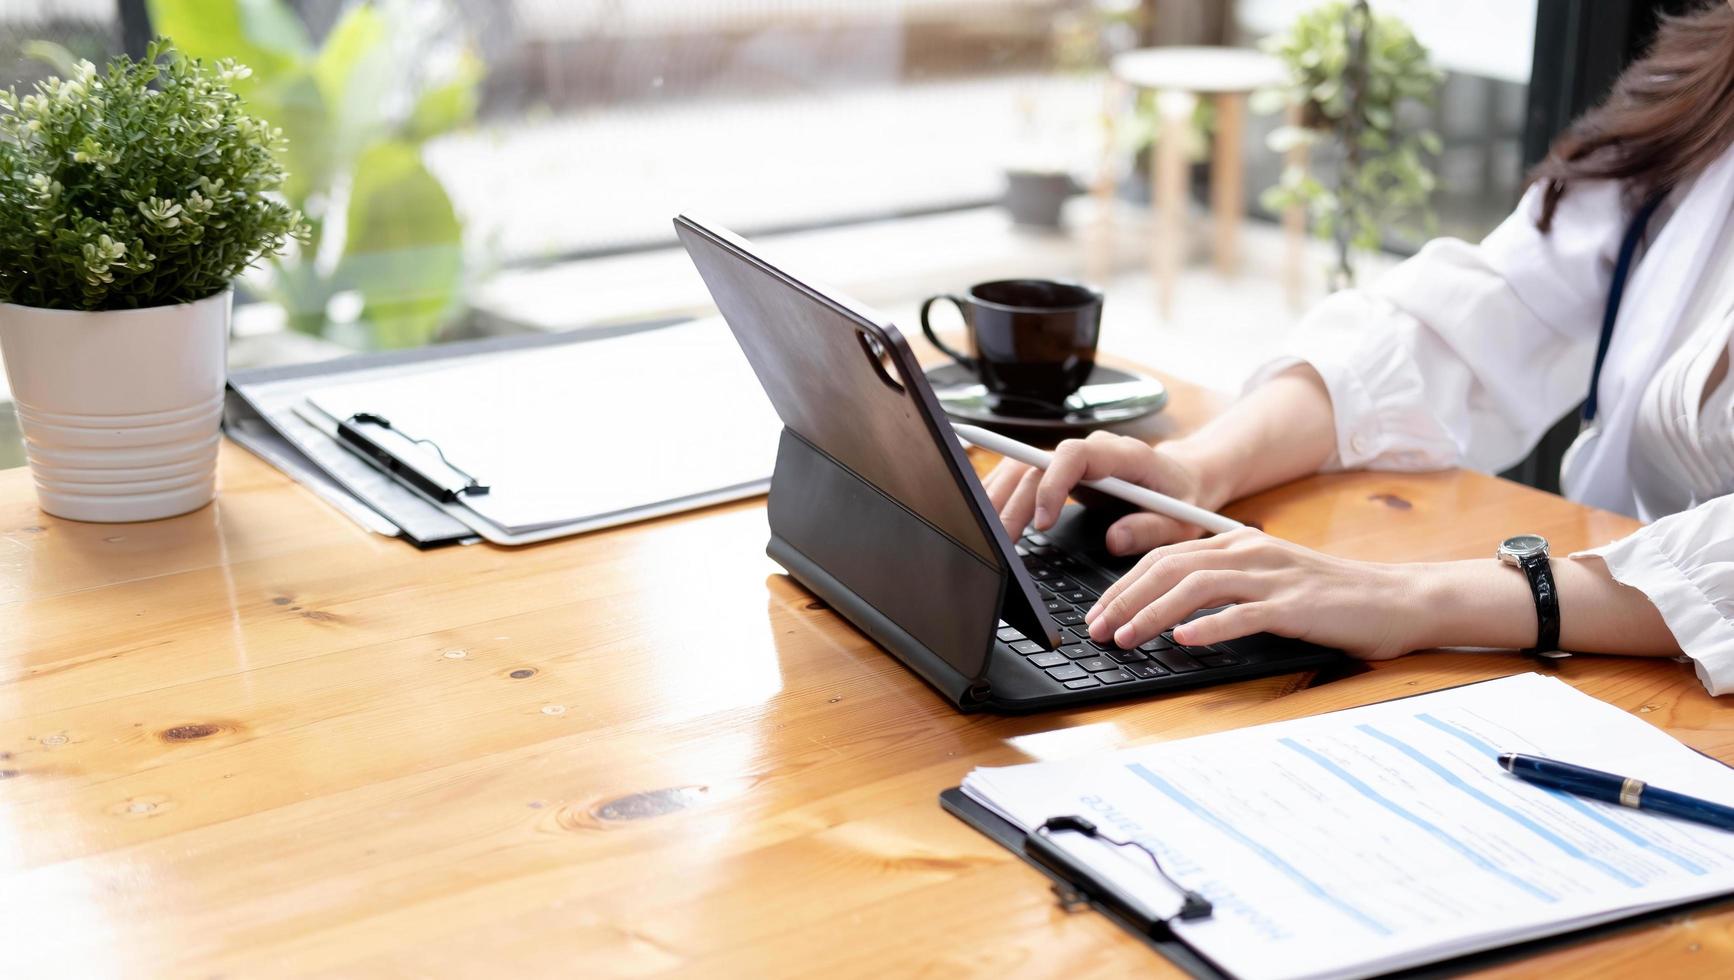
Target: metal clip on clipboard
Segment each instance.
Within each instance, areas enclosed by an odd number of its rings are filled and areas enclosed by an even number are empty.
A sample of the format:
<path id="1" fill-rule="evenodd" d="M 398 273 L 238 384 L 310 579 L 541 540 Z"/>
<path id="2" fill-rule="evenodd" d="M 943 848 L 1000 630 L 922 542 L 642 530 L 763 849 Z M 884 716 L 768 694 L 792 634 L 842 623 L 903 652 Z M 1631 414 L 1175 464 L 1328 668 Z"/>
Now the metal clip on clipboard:
<path id="1" fill-rule="evenodd" d="M 1059 904 L 1067 912 L 1082 910 L 1093 901 L 1103 902 L 1149 935 L 1166 929 L 1171 919 L 1192 920 L 1211 917 L 1213 904 L 1201 894 L 1183 885 L 1168 873 L 1153 850 L 1138 840 L 1117 840 L 1104 835 L 1096 825 L 1082 817 L 1068 815 L 1049 818 L 1024 839 L 1025 853 L 1060 879 L 1052 886 Z M 1182 902 L 1180 909 L 1169 916 L 1154 914 L 1128 898 L 1054 843 L 1050 836 L 1057 832 L 1074 832 L 1116 847 L 1134 846 L 1148 856 L 1158 877 L 1178 892 Z"/>
<path id="2" fill-rule="evenodd" d="M 452 503 L 467 495 L 485 495 L 490 488 L 447 460 L 440 448 L 430 440 L 413 438 L 394 427 L 388 419 L 371 413 L 357 413 L 338 422 L 337 429 L 340 443 L 407 485 L 441 503 Z"/>

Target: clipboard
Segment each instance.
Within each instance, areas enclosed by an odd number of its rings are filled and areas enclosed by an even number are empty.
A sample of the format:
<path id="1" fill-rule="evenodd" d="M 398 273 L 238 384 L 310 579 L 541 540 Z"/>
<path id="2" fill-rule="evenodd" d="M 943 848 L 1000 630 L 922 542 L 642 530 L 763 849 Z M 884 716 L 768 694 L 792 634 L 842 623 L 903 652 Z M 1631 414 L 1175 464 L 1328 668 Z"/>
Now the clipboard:
<path id="1" fill-rule="evenodd" d="M 780 422 L 734 338 L 721 320 L 703 319 L 665 328 L 553 349 L 508 352 L 446 363 L 415 374 L 337 383 L 309 390 L 294 410 L 299 418 L 399 488 L 494 544 L 521 545 L 764 494 L 773 468 Z"/>
<path id="2" fill-rule="evenodd" d="M 938 797 L 941 808 L 1012 853 L 1049 880 L 1058 905 L 1072 913 L 1087 908 L 1107 918 L 1189 976 L 1203 980 L 1238 980 L 1183 940 L 1168 926 L 1167 920 L 1151 920 L 1135 912 L 1135 903 L 1104 880 L 1077 867 L 1062 870 L 1042 860 L 1030 846 L 1032 835 L 971 798 L 959 786 L 943 790 Z M 1554 950 L 1625 933 L 1688 914 L 1734 908 L 1734 891 L 1642 912 L 1579 929 L 1473 952 L 1380 975 L 1405 980 L 1434 980 L 1514 962 Z M 1367 703 L 1382 704 L 1473 685 L 1478 681 Z"/>
<path id="3" fill-rule="evenodd" d="M 233 438 L 372 531 L 401 537 L 420 547 L 479 542 L 523 545 L 761 495 L 768 487 L 777 435 L 774 415 L 720 319 L 710 318 L 546 335 L 500 338 L 238 373 L 230 378 L 224 428 Z M 605 390 L 594 375 L 633 385 L 642 372 L 644 385 L 661 386 L 662 425 L 653 413 L 515 411 L 461 390 L 434 401 L 478 422 L 453 443 L 451 429 L 389 394 L 461 380 L 481 386 L 498 379 L 521 401 L 524 392 L 545 392 L 556 410 L 578 394 Z M 585 476 L 525 479 L 521 460 L 613 461 L 605 442 L 675 430 L 696 443 L 675 454 L 653 452 L 637 481 Z M 584 485 L 615 488 L 590 495 L 595 506 L 578 505 L 540 520 L 508 521 L 494 515 L 536 495 L 557 496 Z M 708 392 L 727 410 L 697 411 L 688 400 L 691 391 Z M 645 370 L 604 372 L 605 365 L 638 357 Z M 655 485 L 656 465 L 676 470 L 673 489 Z M 535 435 L 534 452 L 510 452 L 513 437 Z M 707 426 L 745 434 L 752 445 L 706 433 Z M 740 361 L 725 367 L 706 354 L 720 347 Z M 491 453 L 475 454 L 475 431 L 485 431 Z M 386 392 L 384 406 L 354 392 Z M 681 382 L 698 369 L 706 387 Z M 341 399 L 337 411 L 320 403 L 327 395 Z"/>
<path id="4" fill-rule="evenodd" d="M 336 444 L 407 492 L 465 528 L 476 539 L 503 546 L 521 546 L 685 512 L 765 494 L 769 478 L 724 486 L 713 490 L 588 515 L 578 519 L 517 531 L 501 528 L 476 512 L 470 502 L 489 494 L 491 487 L 448 459 L 433 440 L 418 439 L 397 428 L 386 417 L 364 412 L 342 417 L 322 417 L 315 407 L 297 409 L 302 418 L 319 428 L 332 430 Z"/>
<path id="5" fill-rule="evenodd" d="M 475 530 L 338 443 L 335 428 L 323 429 L 296 411 L 310 391 L 347 381 L 390 378 L 434 369 L 467 358 L 590 343 L 683 324 L 684 318 L 547 334 L 525 334 L 464 341 L 412 349 L 355 354 L 331 360 L 238 370 L 229 375 L 224 408 L 223 430 L 234 441 L 277 468 L 370 532 L 398 537 L 422 550 L 483 540 Z"/>

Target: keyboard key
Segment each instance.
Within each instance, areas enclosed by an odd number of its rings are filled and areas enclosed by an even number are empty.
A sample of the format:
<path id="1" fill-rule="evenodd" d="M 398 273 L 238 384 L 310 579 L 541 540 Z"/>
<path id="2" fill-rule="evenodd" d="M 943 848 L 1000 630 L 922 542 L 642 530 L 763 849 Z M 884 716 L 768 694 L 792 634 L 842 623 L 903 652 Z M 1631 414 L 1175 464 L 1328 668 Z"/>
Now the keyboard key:
<path id="1" fill-rule="evenodd" d="M 1049 588 L 1047 583 L 1036 582 L 1038 593 L 1044 601 L 1052 600 L 1056 598 L 1055 593 Z"/>
<path id="2" fill-rule="evenodd" d="M 1092 673 L 1116 669 L 1117 665 L 1112 661 L 1103 657 L 1091 657 L 1076 662 L 1076 665 Z"/>
<path id="3" fill-rule="evenodd" d="M 1077 641 L 1088 641 L 1089 637 L 1088 629 L 1081 625 L 1069 627 L 1064 631 L 1079 639 Z"/>
<path id="4" fill-rule="evenodd" d="M 1042 534 L 1033 532 L 1024 536 L 1024 540 L 1031 546 L 1045 546 L 1050 544 L 1049 540 Z"/>
<path id="5" fill-rule="evenodd" d="M 1083 618 L 1082 614 L 1072 611 L 1056 613 L 1053 617 L 1054 621 L 1059 624 L 1065 626 L 1079 625 L 1083 623 Z"/>
<path id="6" fill-rule="evenodd" d="M 1026 639 L 1015 642 L 1011 644 L 1011 649 L 1017 653 L 1026 655 L 1044 652 L 1043 645 L 1035 641 Z"/>
<path id="7" fill-rule="evenodd" d="M 1049 579 L 1054 577 L 1058 574 L 1051 569 L 1043 567 L 1033 567 L 1029 569 L 1029 573 L 1032 578 L 1038 581 Z"/>
<path id="8" fill-rule="evenodd" d="M 1213 653 L 1197 655 L 1198 662 L 1208 667 L 1223 667 L 1239 665 L 1244 662 L 1240 658 L 1228 653 Z"/>
<path id="9" fill-rule="evenodd" d="M 1075 690 L 1098 686 L 1098 682 L 1094 676 L 1086 676 L 1065 682 L 1064 686 L 1070 689 Z"/>
<path id="10" fill-rule="evenodd" d="M 1023 635 L 1016 628 L 1008 627 L 1004 627 L 997 630 L 996 637 L 1001 641 L 1009 643 L 1023 639 Z"/>
<path id="11" fill-rule="evenodd" d="M 1078 584 L 1071 580 L 1061 576 L 1057 576 L 1046 581 L 1047 586 L 1058 592 L 1072 591 L 1078 588 Z"/>
<path id="12" fill-rule="evenodd" d="M 1080 660 L 1099 655 L 1095 651 L 1084 644 L 1069 644 L 1059 647 L 1058 652 L 1072 660 Z"/>
<path id="13" fill-rule="evenodd" d="M 1154 653 L 1162 650 L 1173 649 L 1176 645 L 1171 640 L 1165 637 L 1160 636 L 1139 646 L 1138 649 L 1147 653 Z"/>
<path id="14" fill-rule="evenodd" d="M 1096 650 L 1105 653 L 1109 653 L 1121 649 L 1111 640 L 1104 642 L 1088 640 L 1087 644 Z"/>
<path id="15" fill-rule="evenodd" d="M 1031 548 L 1032 553 L 1038 556 L 1045 558 L 1051 557 L 1059 554 L 1058 549 L 1047 543 L 1044 538 L 1043 543 L 1034 544 Z"/>
<path id="16" fill-rule="evenodd" d="M 1062 593 L 1061 597 L 1072 603 L 1083 605 L 1086 604 L 1092 604 L 1095 598 L 1095 594 L 1089 591 L 1082 589 L 1073 589 L 1073 590 Z"/>
<path id="17" fill-rule="evenodd" d="M 1124 665 L 1124 669 L 1135 677 L 1142 679 L 1147 679 L 1165 674 L 1168 672 L 1155 663 L 1144 662 Z"/>
<path id="18" fill-rule="evenodd" d="M 1148 656 L 1144 653 L 1134 650 L 1114 650 L 1109 655 L 1112 659 L 1121 664 L 1129 664 L 1148 660 Z"/>
<path id="19" fill-rule="evenodd" d="M 1178 649 L 1168 649 L 1150 653 L 1151 658 L 1167 669 L 1177 673 L 1193 671 L 1201 669 L 1203 665 L 1197 662 L 1190 654 Z"/>
<path id="20" fill-rule="evenodd" d="M 1064 665 L 1048 668 L 1046 672 L 1055 680 L 1065 681 L 1087 676 L 1087 671 L 1075 664 L 1069 663 Z"/>
<path id="21" fill-rule="evenodd" d="M 1062 600 L 1055 599 L 1049 600 L 1045 603 L 1046 610 L 1050 613 L 1056 613 L 1069 612 L 1072 608 L 1070 604 Z"/>
<path id="22" fill-rule="evenodd" d="M 1064 654 L 1057 652 L 1043 652 L 1029 657 L 1029 662 L 1039 667 L 1044 668 L 1054 667 L 1068 663 L 1068 659 Z"/>
<path id="23" fill-rule="evenodd" d="M 1121 668 L 1116 668 L 1111 670 L 1097 673 L 1093 676 L 1102 684 L 1115 684 L 1133 680 L 1133 675 Z"/>
<path id="24" fill-rule="evenodd" d="M 1020 557 L 1028 557 L 1030 553 L 1027 547 L 1020 543 L 1014 546 L 1015 553 Z"/>

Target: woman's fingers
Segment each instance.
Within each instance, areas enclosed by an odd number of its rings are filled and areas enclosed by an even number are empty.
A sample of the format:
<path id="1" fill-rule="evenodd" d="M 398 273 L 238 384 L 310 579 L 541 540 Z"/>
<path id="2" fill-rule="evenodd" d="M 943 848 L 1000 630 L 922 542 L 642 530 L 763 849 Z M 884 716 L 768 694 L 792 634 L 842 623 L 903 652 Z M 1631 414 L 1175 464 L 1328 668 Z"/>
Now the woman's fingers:
<path id="1" fill-rule="evenodd" d="M 1233 569 L 1205 568 L 1188 574 L 1172 587 L 1143 607 L 1113 632 L 1113 641 L 1122 648 L 1129 649 L 1149 641 L 1199 609 L 1264 598 L 1270 584 L 1263 575 Z"/>
<path id="2" fill-rule="evenodd" d="M 1110 596 L 1104 595 L 1086 617 L 1092 639 L 1105 642 L 1145 609 L 1158 602 L 1192 576 L 1211 571 L 1243 571 L 1234 552 L 1220 548 L 1168 554 L 1146 565 L 1141 573 L 1124 577 L 1125 586 Z M 1194 609 L 1187 609 L 1179 612 L 1176 622 Z"/>
<path id="3" fill-rule="evenodd" d="M 1095 442 L 1076 439 L 1068 439 L 1062 441 L 1055 449 L 1050 462 L 1038 486 L 1034 503 L 1034 519 L 1038 530 L 1046 530 L 1056 521 L 1066 498 L 1089 468 L 1088 459 Z"/>
<path id="4" fill-rule="evenodd" d="M 1008 459 L 1002 461 L 982 479 L 991 504 L 996 512 L 1003 510 L 1020 480 L 1034 468 L 1025 464 Z"/>
<path id="5" fill-rule="evenodd" d="M 1015 541 L 1030 524 L 1034 512 L 1037 485 L 1042 476 L 1042 471 L 1031 468 L 1019 477 L 1005 505 L 1000 512 L 1001 520 L 1010 535 Z"/>
<path id="6" fill-rule="evenodd" d="M 1083 481 L 1112 477 L 1188 498 L 1195 487 L 1185 469 L 1138 440 L 1097 430 L 1085 439 L 1066 439 L 1056 447 L 1048 467 L 1039 470 L 1007 460 L 999 464 L 982 480 L 990 502 L 1011 534 L 1020 535 L 1028 526 L 1045 532 L 1057 523 L 1069 495 Z M 1201 530 L 1163 515 L 1140 512 L 1117 521 L 1109 530 L 1105 543 L 1111 554 L 1129 555 L 1171 543 L 1197 538 Z"/>
<path id="7" fill-rule="evenodd" d="M 1165 562 L 1178 561 L 1190 553 L 1208 551 L 1251 550 L 1249 537 L 1260 533 L 1249 529 L 1235 531 L 1209 538 L 1199 538 L 1178 542 L 1150 551 L 1130 570 L 1111 585 L 1085 615 L 1086 621 L 1091 624 L 1128 589 L 1142 582 L 1151 569 Z M 1192 565 L 1171 565 L 1170 576 L 1166 580 L 1170 586 Z M 1133 610 L 1126 610 L 1127 617 Z"/>
<path id="8" fill-rule="evenodd" d="M 1175 627 L 1173 636 L 1183 646 L 1204 646 L 1225 642 L 1258 633 L 1271 631 L 1280 624 L 1278 604 L 1272 601 L 1257 601 L 1234 605 L 1215 613 Z"/>
<path id="9" fill-rule="evenodd" d="M 1196 527 L 1165 516 L 1146 512 L 1140 512 L 1123 517 L 1108 528 L 1105 541 L 1108 551 L 1115 555 L 1129 555 L 1149 552 L 1159 547 L 1200 537 L 1203 532 Z"/>
<path id="10" fill-rule="evenodd" d="M 1034 516 L 1036 528 L 1047 530 L 1058 518 L 1066 498 L 1080 482 L 1114 476 L 1136 483 L 1145 482 L 1154 455 L 1150 446 L 1137 440 L 1097 430 L 1084 440 L 1070 439 L 1060 443 L 1039 485 Z"/>

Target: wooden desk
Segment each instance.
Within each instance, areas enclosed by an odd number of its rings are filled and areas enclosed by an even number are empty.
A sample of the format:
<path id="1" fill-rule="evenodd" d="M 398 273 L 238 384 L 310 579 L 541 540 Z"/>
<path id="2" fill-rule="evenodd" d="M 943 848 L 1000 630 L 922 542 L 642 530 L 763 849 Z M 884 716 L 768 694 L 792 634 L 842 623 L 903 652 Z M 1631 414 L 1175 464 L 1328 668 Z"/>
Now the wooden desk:
<path id="1" fill-rule="evenodd" d="M 217 504 L 176 520 L 133 526 L 73 525 L 37 511 L 24 470 L 0 473 L 0 930 L 0 975 L 521 974 L 767 976 L 829 974 L 1162 972 L 1162 963 L 1099 917 L 1058 912 L 1041 878 L 940 810 L 934 797 L 978 764 L 1005 764 L 1231 727 L 1528 669 L 1512 656 L 1417 656 L 1310 690 L 1308 676 L 1285 676 L 1125 704 L 1025 718 L 959 715 L 766 560 L 762 501 L 520 550 L 473 546 L 426 553 L 367 534 L 241 450 L 225 447 Z M 1511 529 L 1538 530 L 1568 549 L 1617 537 L 1632 523 L 1479 475 L 1333 476 L 1277 491 L 1234 508 L 1275 533 L 1350 556 L 1418 559 L 1481 555 Z M 1567 680 L 1656 721 L 1703 750 L 1734 760 L 1734 714 L 1713 704 L 1681 664 L 1580 658 L 1562 668 Z M 1734 955 L 1734 915 L 1688 920 L 1558 954 L 1547 964 L 1557 975 L 1637 962 L 1658 975 Z M 1213 409 L 1207 396 L 1179 384 L 1169 427 L 1183 429 Z"/>

